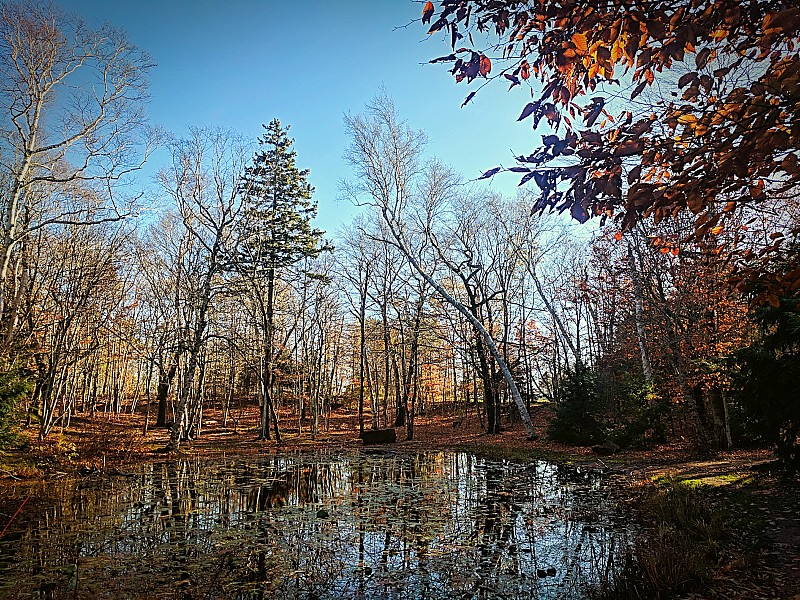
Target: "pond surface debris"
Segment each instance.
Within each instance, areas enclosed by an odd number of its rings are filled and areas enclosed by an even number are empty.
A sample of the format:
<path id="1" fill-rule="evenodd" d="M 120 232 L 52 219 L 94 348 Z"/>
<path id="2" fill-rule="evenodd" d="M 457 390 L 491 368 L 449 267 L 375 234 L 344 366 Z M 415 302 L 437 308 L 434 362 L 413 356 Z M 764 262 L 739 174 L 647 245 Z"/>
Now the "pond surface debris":
<path id="1" fill-rule="evenodd" d="M 613 487 L 600 471 L 539 460 L 526 463 L 489 459 L 465 452 L 431 452 L 409 453 L 363 451 L 344 453 L 300 453 L 282 456 L 248 456 L 208 460 L 184 458 L 141 465 L 128 474 L 57 479 L 29 491 L 41 499 L 0 541 L 0 596 L 7 598 L 487 598 L 540 599 L 584 597 L 609 585 L 621 565 L 633 530 L 614 498 Z"/>

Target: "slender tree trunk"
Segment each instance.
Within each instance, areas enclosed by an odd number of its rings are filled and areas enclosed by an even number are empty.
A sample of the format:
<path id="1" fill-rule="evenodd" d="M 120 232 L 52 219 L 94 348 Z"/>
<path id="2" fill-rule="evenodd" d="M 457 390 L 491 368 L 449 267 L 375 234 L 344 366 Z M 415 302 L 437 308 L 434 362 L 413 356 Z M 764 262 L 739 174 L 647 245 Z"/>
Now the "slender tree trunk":
<path id="1" fill-rule="evenodd" d="M 564 341 L 570 349 L 576 361 L 580 359 L 580 353 L 573 342 L 570 335 L 555 309 L 544 292 L 540 281 L 533 266 L 529 263 L 528 270 L 534 283 L 538 293 L 544 304 L 554 321 L 558 329 L 562 334 Z"/>
<path id="2" fill-rule="evenodd" d="M 396 356 L 392 355 L 392 362 L 395 384 L 395 396 L 396 414 L 394 424 L 395 427 L 404 427 L 406 423 L 406 409 L 401 388 L 401 383 L 403 380 L 401 377 L 400 370 Z"/>
<path id="3" fill-rule="evenodd" d="M 157 395 L 156 399 L 158 405 L 156 427 L 167 427 L 167 409 L 168 393 L 177 372 L 178 365 L 178 361 L 173 361 L 168 370 L 166 372 L 159 366 L 159 379 L 157 387 Z"/>
<path id="4" fill-rule="evenodd" d="M 633 285 L 635 305 L 635 324 L 640 352 L 644 379 L 647 384 L 652 383 L 653 375 L 652 368 L 647 345 L 646 331 L 644 321 L 643 292 L 637 266 L 634 259 L 632 245 L 628 241 L 627 250 L 627 258 Z"/>
<path id="5" fill-rule="evenodd" d="M 366 350 L 365 335 L 366 289 L 366 282 L 364 288 L 361 293 L 359 313 L 360 339 L 359 338 L 360 350 L 359 373 L 359 393 L 358 410 L 359 434 L 363 436 L 364 430 L 364 392 L 365 370 L 365 354 Z"/>
<path id="6" fill-rule="evenodd" d="M 415 269 L 441 297 L 463 315 L 478 332 L 483 339 L 502 372 L 527 431 L 528 439 L 533 440 L 538 437 L 534 429 L 527 409 L 509 369 L 497 348 L 491 336 L 480 321 L 474 317 L 466 307 L 452 296 L 434 279 L 424 270 L 408 249 L 396 227 L 392 218 L 389 214 L 388 208 L 383 207 L 382 211 L 384 218 L 400 250 Z"/>
<path id="7" fill-rule="evenodd" d="M 267 272 L 267 287 L 264 354 L 264 367 L 261 372 L 261 381 L 263 401 L 261 413 L 261 422 L 260 439 L 270 439 L 269 427 L 271 420 L 274 427 L 276 442 L 280 443 L 281 439 L 277 415 L 275 410 L 272 392 L 274 377 L 274 309 L 276 270 L 270 267 Z"/>

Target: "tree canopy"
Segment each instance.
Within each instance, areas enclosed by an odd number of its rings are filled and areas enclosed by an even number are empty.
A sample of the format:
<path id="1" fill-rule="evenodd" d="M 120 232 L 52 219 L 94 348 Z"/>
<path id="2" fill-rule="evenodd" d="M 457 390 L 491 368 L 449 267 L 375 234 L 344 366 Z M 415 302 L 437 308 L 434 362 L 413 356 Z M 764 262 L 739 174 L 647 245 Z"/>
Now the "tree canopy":
<path id="1" fill-rule="evenodd" d="M 313 188 L 307 181 L 309 170 L 299 170 L 296 165 L 296 153 L 292 148 L 293 140 L 288 137 L 288 127 L 283 128 L 278 119 L 273 119 L 268 125 L 264 125 L 265 133 L 259 140 L 260 149 L 253 157 L 252 165 L 246 168 L 242 183 L 242 190 L 247 214 L 237 262 L 247 264 L 255 271 L 281 268 L 291 265 L 305 257 L 316 257 L 324 247 L 319 244 L 323 231 L 311 227 L 310 221 L 316 216 L 317 206 L 312 200 Z"/>
<path id="2" fill-rule="evenodd" d="M 545 120 L 552 130 L 537 148 L 515 157 L 517 165 L 506 170 L 521 174 L 520 185 L 532 179 L 541 191 L 533 209 L 568 211 L 581 223 L 594 216 L 615 218 L 624 230 L 647 218 L 655 223 L 691 215 L 691 233 L 674 242 L 676 252 L 680 243 L 699 243 L 702 249 L 727 253 L 737 267 L 731 281 L 740 291 L 752 293 L 754 301 L 778 304 L 780 297 L 800 291 L 800 269 L 797 260 L 800 123 L 800 60 L 797 51 L 800 9 L 795 2 L 709 0 L 650 2 L 611 0 L 602 3 L 570 0 L 546 2 L 444 0 L 438 9 L 429 1 L 424 5 L 422 19 L 432 33 L 445 32 L 453 53 L 429 61 L 447 63 L 456 81 L 502 80 L 514 88 L 529 87 L 532 98 L 523 108 L 518 120 L 531 122 L 535 129 Z M 759 237 L 747 232 L 765 214 L 775 214 Z M 482 175 L 486 179 L 505 169 L 497 166 Z M 467 104 L 478 90 L 471 91 L 463 104 Z"/>

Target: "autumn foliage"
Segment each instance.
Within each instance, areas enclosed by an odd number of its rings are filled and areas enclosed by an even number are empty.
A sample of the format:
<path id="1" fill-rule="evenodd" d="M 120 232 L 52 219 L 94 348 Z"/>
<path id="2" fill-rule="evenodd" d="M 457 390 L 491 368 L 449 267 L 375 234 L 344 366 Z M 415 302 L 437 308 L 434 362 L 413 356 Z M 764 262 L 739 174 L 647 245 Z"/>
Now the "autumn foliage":
<path id="1" fill-rule="evenodd" d="M 516 156 L 517 166 L 505 170 L 521 174 L 521 183 L 534 182 L 541 192 L 534 209 L 568 211 L 580 222 L 594 216 L 615 218 L 625 230 L 645 218 L 657 223 L 687 212 L 695 219 L 690 236 L 681 241 L 712 242 L 726 230 L 731 262 L 738 266 L 729 281 L 759 303 L 777 304 L 781 296 L 796 294 L 800 288 L 796 240 L 800 231 L 797 215 L 798 153 L 800 146 L 800 59 L 797 54 L 800 8 L 791 2 L 704 0 L 657 2 L 536 2 L 530 3 L 444 0 L 434 15 L 426 4 L 425 18 L 433 23 L 428 32 L 446 31 L 453 53 L 430 61 L 452 63 L 451 73 L 458 82 L 484 75 L 483 57 L 495 59 L 494 79 L 510 82 L 510 88 L 528 86 L 533 99 L 523 107 L 518 120 L 530 122 L 535 129 L 545 121 L 552 131 L 529 154 Z M 762 216 L 773 210 L 780 215 L 764 225 Z M 504 169 L 494 168 L 483 174 L 488 178 Z"/>

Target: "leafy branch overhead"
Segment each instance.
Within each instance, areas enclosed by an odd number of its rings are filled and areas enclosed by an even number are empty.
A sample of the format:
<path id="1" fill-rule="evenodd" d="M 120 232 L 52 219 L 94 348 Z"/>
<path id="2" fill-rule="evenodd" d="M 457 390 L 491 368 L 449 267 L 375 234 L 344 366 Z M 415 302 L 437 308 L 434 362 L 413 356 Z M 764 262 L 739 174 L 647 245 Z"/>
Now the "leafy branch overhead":
<path id="1" fill-rule="evenodd" d="M 532 97 L 518 117 L 536 128 L 545 121 L 554 133 L 542 136 L 542 145 L 529 154 L 516 156 L 517 167 L 488 170 L 483 178 L 504 170 L 521 174 L 521 184 L 533 180 L 542 192 L 533 210 L 569 210 L 581 223 L 592 216 L 615 217 L 626 230 L 645 217 L 656 223 L 689 212 L 694 220 L 692 242 L 717 245 L 719 234 L 734 226 L 731 217 L 770 201 L 793 202 L 800 179 L 798 152 L 800 145 L 800 60 L 798 56 L 800 7 L 790 2 L 711 0 L 647 2 L 612 0 L 605 3 L 582 1 L 533 2 L 473 0 L 443 0 L 436 9 L 430 1 L 424 5 L 423 22 L 431 24 L 428 33 L 446 32 L 453 53 L 430 61 L 448 63 L 457 83 L 489 75 L 492 58 L 510 87 L 528 86 Z M 729 231 L 730 245 L 740 265 L 739 289 L 759 292 L 757 300 L 774 302 L 776 296 L 800 290 L 800 268 L 798 264 L 769 273 L 789 252 L 800 231 L 796 220 L 778 230 L 767 248 L 738 250 L 738 232 Z"/>

